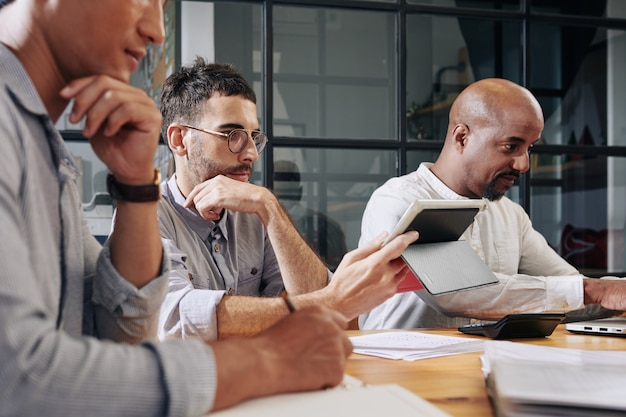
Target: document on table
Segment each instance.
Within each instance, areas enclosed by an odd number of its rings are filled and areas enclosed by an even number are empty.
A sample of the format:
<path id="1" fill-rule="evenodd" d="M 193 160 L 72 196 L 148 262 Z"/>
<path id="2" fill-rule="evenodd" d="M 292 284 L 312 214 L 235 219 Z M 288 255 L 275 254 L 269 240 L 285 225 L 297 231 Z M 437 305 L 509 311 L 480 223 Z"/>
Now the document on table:
<path id="1" fill-rule="evenodd" d="M 374 417 L 389 415 L 396 417 L 451 417 L 423 399 L 398 385 L 393 384 L 377 385 L 366 385 L 355 378 L 346 375 L 343 384 L 331 389 L 299 393 L 282 394 L 250 400 L 228 409 L 211 413 L 210 417 L 240 417 L 261 416 L 284 417 L 343 417 L 347 416 Z"/>
<path id="2" fill-rule="evenodd" d="M 497 415 L 503 417 L 544 416 L 626 416 L 626 351 L 599 351 L 559 348 L 522 344 L 505 341 L 485 341 L 485 353 L 481 357 L 484 373 L 487 379 L 488 392 L 494 401 Z"/>
<path id="3" fill-rule="evenodd" d="M 392 359 L 402 359 L 407 361 L 479 351 L 483 351 L 484 341 L 479 339 L 445 336 L 413 331 L 393 331 L 350 337 L 354 353 L 375 356 Z"/>

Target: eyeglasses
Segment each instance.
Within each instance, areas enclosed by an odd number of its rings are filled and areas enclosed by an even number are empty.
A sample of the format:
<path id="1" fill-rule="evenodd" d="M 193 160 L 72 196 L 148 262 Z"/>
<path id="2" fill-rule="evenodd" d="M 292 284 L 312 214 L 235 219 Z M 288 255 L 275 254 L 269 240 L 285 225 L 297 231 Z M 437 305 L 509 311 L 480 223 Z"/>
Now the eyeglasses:
<path id="1" fill-rule="evenodd" d="M 184 127 L 224 138 L 228 141 L 228 147 L 231 152 L 236 154 L 242 152 L 248 144 L 248 139 L 252 140 L 259 155 L 263 150 L 268 140 L 267 135 L 263 132 L 256 130 L 234 129 L 226 133 L 214 131 L 183 124 L 180 125 Z"/>

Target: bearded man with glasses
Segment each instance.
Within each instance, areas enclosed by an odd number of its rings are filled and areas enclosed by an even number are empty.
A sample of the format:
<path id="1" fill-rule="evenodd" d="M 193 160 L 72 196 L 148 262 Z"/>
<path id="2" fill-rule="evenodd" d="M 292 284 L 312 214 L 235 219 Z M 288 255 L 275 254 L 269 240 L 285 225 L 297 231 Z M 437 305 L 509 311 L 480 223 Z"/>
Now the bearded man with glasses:
<path id="1" fill-rule="evenodd" d="M 415 232 L 403 235 L 381 249 L 383 234 L 364 247 L 347 254 L 333 275 L 301 236 L 274 194 L 266 188 L 249 183 L 253 163 L 257 161 L 268 140 L 267 135 L 259 129 L 255 93 L 238 70 L 231 65 L 209 63 L 198 57 L 193 64 L 183 67 L 165 81 L 161 96 L 162 134 L 173 154 L 176 170 L 173 176 L 161 185 L 162 198 L 159 202 L 159 220 L 164 246 L 171 258 L 172 268 L 168 294 L 161 310 L 158 335 L 162 339 L 178 337 L 211 340 L 227 336 L 256 334 L 290 313 L 280 296 L 286 291 L 298 307 L 323 305 L 341 312 L 348 321 L 369 310 L 393 295 L 406 272 L 406 267 L 398 255 L 418 237 Z"/>

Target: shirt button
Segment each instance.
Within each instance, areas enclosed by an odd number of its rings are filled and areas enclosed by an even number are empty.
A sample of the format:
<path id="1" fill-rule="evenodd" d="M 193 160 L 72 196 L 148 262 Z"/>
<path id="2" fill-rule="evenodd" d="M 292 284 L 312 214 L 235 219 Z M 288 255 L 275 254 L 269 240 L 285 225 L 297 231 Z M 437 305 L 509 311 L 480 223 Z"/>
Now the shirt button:
<path id="1" fill-rule="evenodd" d="M 220 249 L 218 245 L 216 245 L 218 244 L 214 245 L 214 252 L 219 253 Z"/>
<path id="2" fill-rule="evenodd" d="M 193 281 L 193 275 L 190 273 L 188 273 L 188 277 L 190 281 Z"/>
<path id="3" fill-rule="evenodd" d="M 256 275 L 258 271 L 257 268 L 252 268 L 250 272 L 251 272 L 252 275 Z"/>

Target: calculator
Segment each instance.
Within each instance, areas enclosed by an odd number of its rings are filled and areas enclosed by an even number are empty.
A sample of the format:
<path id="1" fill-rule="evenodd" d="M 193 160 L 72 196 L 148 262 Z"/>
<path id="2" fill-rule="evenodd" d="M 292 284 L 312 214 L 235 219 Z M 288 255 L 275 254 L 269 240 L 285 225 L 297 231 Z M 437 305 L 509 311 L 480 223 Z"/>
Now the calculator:
<path id="1" fill-rule="evenodd" d="M 467 334 L 484 336 L 495 339 L 534 338 L 545 337 L 551 335 L 557 325 L 561 323 L 566 314 L 563 313 L 527 313 L 523 314 L 509 314 L 497 321 L 488 323 L 463 325 L 457 329 L 461 332 Z"/>

